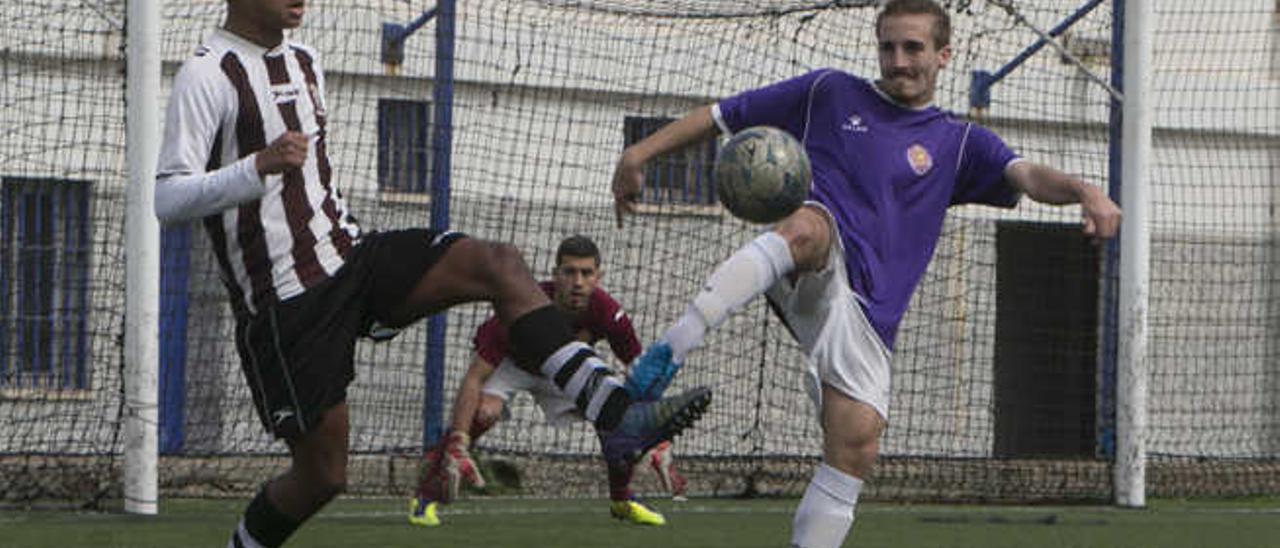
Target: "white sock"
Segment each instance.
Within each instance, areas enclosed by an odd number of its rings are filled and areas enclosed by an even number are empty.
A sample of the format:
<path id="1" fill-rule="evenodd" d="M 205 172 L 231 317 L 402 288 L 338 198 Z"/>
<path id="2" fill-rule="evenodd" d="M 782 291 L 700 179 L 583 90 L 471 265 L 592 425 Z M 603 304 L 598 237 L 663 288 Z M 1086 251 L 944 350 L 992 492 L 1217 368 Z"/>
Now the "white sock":
<path id="1" fill-rule="evenodd" d="M 674 363 L 683 363 L 688 353 L 700 346 L 705 334 L 707 327 L 705 322 L 694 306 L 690 304 L 680 319 L 669 328 L 661 338 L 672 347 Z"/>
<path id="2" fill-rule="evenodd" d="M 816 470 L 797 509 L 793 524 L 792 546 L 799 548 L 840 548 L 854 521 L 854 511 L 863 481 L 823 463 Z"/>
<path id="3" fill-rule="evenodd" d="M 684 314 L 661 338 L 672 346 L 674 362 L 683 363 L 687 354 L 700 345 L 707 330 L 718 327 L 733 313 L 767 290 L 775 283 L 794 269 L 794 262 L 787 242 L 775 231 L 768 231 L 743 246 L 715 269 Z"/>

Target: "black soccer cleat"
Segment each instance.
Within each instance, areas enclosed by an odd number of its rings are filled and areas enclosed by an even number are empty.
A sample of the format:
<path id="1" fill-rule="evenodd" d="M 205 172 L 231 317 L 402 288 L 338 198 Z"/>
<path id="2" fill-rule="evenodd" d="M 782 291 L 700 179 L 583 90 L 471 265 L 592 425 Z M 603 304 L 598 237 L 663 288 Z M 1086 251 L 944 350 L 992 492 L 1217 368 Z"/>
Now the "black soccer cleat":
<path id="1" fill-rule="evenodd" d="M 711 401 L 712 393 L 710 388 L 704 386 L 691 389 L 679 395 L 655 401 L 634 402 L 628 408 L 617 426 L 610 431 L 600 433 L 602 451 L 607 462 L 616 463 L 634 464 L 651 448 L 678 435 L 699 420 Z"/>

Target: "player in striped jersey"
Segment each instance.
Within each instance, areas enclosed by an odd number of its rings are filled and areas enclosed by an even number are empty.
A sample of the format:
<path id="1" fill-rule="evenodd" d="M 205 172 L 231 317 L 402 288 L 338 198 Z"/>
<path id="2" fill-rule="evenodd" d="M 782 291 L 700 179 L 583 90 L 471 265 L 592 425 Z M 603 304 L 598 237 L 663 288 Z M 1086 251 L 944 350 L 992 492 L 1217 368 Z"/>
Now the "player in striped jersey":
<path id="1" fill-rule="evenodd" d="M 705 387 L 663 401 L 636 403 L 587 345 L 576 341 L 560 313 L 536 285 L 518 251 L 512 246 L 427 230 L 363 232 L 350 214 L 328 160 L 324 74 L 315 51 L 285 39 L 284 31 L 300 26 L 307 6 L 304 0 L 227 0 L 227 19 L 180 69 L 173 83 L 155 186 L 155 211 L 163 223 L 202 219 L 231 299 L 236 322 L 236 345 L 256 410 L 266 430 L 287 443 L 292 464 L 285 473 L 267 482 L 248 506 L 228 545 L 233 547 L 280 546 L 306 520 L 346 488 L 349 423 L 345 389 L 354 377 L 354 344 L 376 322 L 396 329 L 461 302 L 488 301 L 511 334 L 514 363 L 552 381 L 599 430 L 606 462 L 632 462 L 697 419 L 711 398 Z"/>
<path id="2" fill-rule="evenodd" d="M 451 502 L 456 496 L 459 485 L 464 481 L 478 487 L 484 487 L 484 480 L 469 452 L 469 447 L 505 415 L 507 402 L 519 391 L 529 392 L 542 409 L 548 422 L 557 426 L 583 419 L 574 404 L 546 380 L 523 371 L 511 362 L 509 334 L 495 318 L 490 318 L 477 328 L 474 340 L 475 354 L 454 399 L 451 428 L 440 443 L 426 453 L 418 491 L 410 503 L 409 523 L 421 526 L 438 526 L 437 504 Z M 576 235 L 564 239 L 557 247 L 552 279 L 539 285 L 568 319 L 577 339 L 593 345 L 600 340 L 607 340 L 615 357 L 627 365 L 640 354 L 641 348 L 630 319 L 617 301 L 598 285 L 604 272 L 600 267 L 601 254 L 596 244 L 586 236 Z M 610 513 L 616 518 L 640 525 L 665 525 L 665 517 L 638 501 L 630 488 L 633 465 L 607 465 L 611 501 Z M 664 442 L 653 449 L 647 459 L 663 484 L 676 497 L 683 497 L 684 481 L 671 462 L 670 443 Z"/>

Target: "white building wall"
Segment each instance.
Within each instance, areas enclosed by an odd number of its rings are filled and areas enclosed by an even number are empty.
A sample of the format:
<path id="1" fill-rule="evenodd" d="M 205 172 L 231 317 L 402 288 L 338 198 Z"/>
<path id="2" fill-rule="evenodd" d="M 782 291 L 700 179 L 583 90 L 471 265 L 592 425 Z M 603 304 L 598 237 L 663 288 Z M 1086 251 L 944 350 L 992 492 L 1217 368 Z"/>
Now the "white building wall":
<path id="1" fill-rule="evenodd" d="M 454 227 L 522 245 L 539 275 L 546 272 L 554 242 L 571 231 L 596 235 L 608 253 L 609 288 L 628 300 L 646 341 L 676 316 L 710 263 L 750 237 L 751 229 L 725 217 L 643 217 L 629 233 L 613 231 L 607 180 L 622 144 L 622 120 L 629 115 L 678 115 L 719 96 L 826 65 L 872 75 L 868 9 L 818 12 L 813 18 L 743 19 L 726 28 L 704 20 L 642 19 L 543 8 L 532 2 L 460 2 L 454 123 Z M 1226 9 L 1191 14 L 1191 2 L 1168 4 L 1160 24 L 1166 39 L 1158 45 L 1154 256 L 1162 267 L 1153 271 L 1153 369 L 1172 398 L 1152 400 L 1153 450 L 1243 456 L 1277 448 L 1274 310 L 1248 303 L 1271 302 L 1276 158 L 1278 87 L 1255 67 L 1266 66 L 1272 26 L 1266 0 L 1236 0 Z M 122 192 L 123 96 L 116 1 L 75 9 L 52 2 L 2 3 L 4 78 L 0 85 L 0 173 L 96 180 L 99 228 L 96 236 L 92 325 L 93 397 L 57 402 L 0 399 L 0 415 L 29 428 L 75 429 L 79 440 L 106 443 L 86 421 L 114 422 L 120 298 L 118 214 Z M 1025 205 L 1012 213 L 965 207 L 954 214 L 921 294 L 961 295 L 942 301 L 941 318 L 911 312 L 904 327 L 895 385 L 917 387 L 911 395 L 895 396 L 895 416 L 914 417 L 913 431 L 935 433 L 907 439 L 890 429 L 885 453 L 986 455 L 991 448 L 991 319 L 976 312 L 994 310 L 992 218 L 1075 222 L 1079 210 Z M 432 23 L 409 41 L 400 77 L 387 77 L 377 58 L 377 27 L 386 20 L 406 22 L 418 14 L 406 4 L 390 3 L 375 12 L 348 1 L 317 6 L 297 38 L 320 49 L 330 79 L 334 180 L 347 189 L 358 214 L 373 228 L 427 224 L 427 213 L 378 201 L 375 190 L 377 97 L 431 99 Z M 1107 168 L 1104 94 L 1046 50 L 996 87 L 985 118 L 1021 153 L 1103 185 Z M 386 395 L 421 385 L 420 332 L 394 343 L 363 348 L 354 389 L 356 448 L 401 447 L 418 444 L 418 410 Z M 260 431 L 248 405 L 225 320 L 205 325 L 188 371 L 197 384 L 218 383 L 221 397 L 202 400 L 220 410 L 221 426 L 194 444 L 207 449 L 279 450 Z M 941 86 L 940 105 L 966 112 L 970 69 L 995 69 L 1035 38 L 1029 30 L 999 30 L 1011 23 L 988 7 L 976 8 L 985 19 L 957 18 L 956 55 Z M 222 0 L 165 3 L 168 72 L 221 17 Z M 796 367 L 776 364 L 769 375 L 763 423 L 785 429 L 806 412 Z M 688 443 L 689 451 L 723 452 L 755 442 L 741 435 L 746 419 L 718 409 Z M 707 361 L 733 362 L 736 341 L 755 339 L 766 314 L 758 304 L 709 341 Z M 469 356 L 465 336 L 485 315 L 483 307 L 467 307 L 452 315 L 447 386 L 455 386 Z M 720 371 L 690 370 L 680 382 L 710 382 L 745 399 L 754 390 L 757 363 Z M 196 284 L 201 323 L 223 313 L 215 278 L 202 271 Z M 564 434 L 532 426 L 515 444 L 561 442 L 586 450 L 592 443 L 585 431 Z M 1054 25 L 1076 2 L 1026 2 L 1025 13 L 1042 28 Z M 1206 427 L 1231 420 L 1239 432 L 1207 445 L 1182 425 L 1190 412 Z M 697 263 L 671 263 L 661 280 L 646 270 L 667 257 L 662 245 L 696 253 Z M 816 452 L 813 442 L 769 437 L 764 452 Z M 770 362 L 799 363 L 788 341 L 771 339 Z M 1108 38 L 1102 12 L 1082 22 L 1077 35 Z M 1200 296 L 1213 282 L 1242 297 L 1216 304 Z M 31 449 L 20 436 L 0 440 L 0 452 Z M 964 349 L 938 357 L 929 350 L 950 344 Z M 516 414 L 534 422 L 536 414 L 525 404 Z M 1204 389 L 1216 377 L 1227 384 Z M 38 450 L 58 450 L 52 440 Z"/>

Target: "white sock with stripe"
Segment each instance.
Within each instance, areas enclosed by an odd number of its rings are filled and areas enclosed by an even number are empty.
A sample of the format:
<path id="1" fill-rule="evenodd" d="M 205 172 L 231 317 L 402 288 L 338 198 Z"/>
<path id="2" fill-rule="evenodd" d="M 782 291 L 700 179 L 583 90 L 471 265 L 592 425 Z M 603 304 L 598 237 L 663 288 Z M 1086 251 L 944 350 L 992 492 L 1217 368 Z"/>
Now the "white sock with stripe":
<path id="1" fill-rule="evenodd" d="M 563 346 L 547 358 L 541 366 L 542 375 L 550 380 L 572 400 L 585 417 L 599 428 L 609 430 L 613 428 L 630 402 L 629 396 L 607 366 L 594 352 L 589 345 L 575 340 Z"/>

